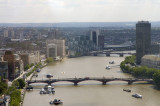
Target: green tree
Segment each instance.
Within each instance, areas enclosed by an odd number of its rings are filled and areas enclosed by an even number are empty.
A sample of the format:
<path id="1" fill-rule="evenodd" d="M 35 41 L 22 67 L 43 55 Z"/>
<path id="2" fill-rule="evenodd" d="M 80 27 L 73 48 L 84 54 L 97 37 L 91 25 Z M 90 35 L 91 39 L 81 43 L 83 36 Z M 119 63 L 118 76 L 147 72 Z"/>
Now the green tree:
<path id="1" fill-rule="evenodd" d="M 25 88 L 25 83 L 24 79 L 20 79 L 16 80 L 19 82 L 19 88 L 23 89 L 24 86 Z"/>
<path id="2" fill-rule="evenodd" d="M 28 63 L 24 68 L 24 70 L 28 70 L 30 67 L 30 65 Z"/>
<path id="3" fill-rule="evenodd" d="M 48 63 L 52 63 L 53 62 L 53 58 L 51 57 L 50 57 L 46 59 L 47 64 Z"/>
<path id="4" fill-rule="evenodd" d="M 0 82 L 0 94 L 4 94 L 6 91 L 8 87 L 8 85 L 6 83 L 2 82 Z"/>
<path id="5" fill-rule="evenodd" d="M 18 80 L 16 80 L 12 82 L 12 87 L 13 85 L 16 89 L 17 88 L 19 87 L 19 83 Z"/>
<path id="6" fill-rule="evenodd" d="M 16 91 L 16 90 L 15 86 L 10 86 L 7 91 L 8 96 L 9 95 L 14 91 Z"/>
<path id="7" fill-rule="evenodd" d="M 160 71 L 158 71 L 153 74 L 153 79 L 157 87 L 160 88 Z"/>
<path id="8" fill-rule="evenodd" d="M 16 90 L 12 92 L 10 96 L 11 96 L 10 105 L 11 106 L 20 106 L 21 98 L 21 94 L 20 90 Z"/>

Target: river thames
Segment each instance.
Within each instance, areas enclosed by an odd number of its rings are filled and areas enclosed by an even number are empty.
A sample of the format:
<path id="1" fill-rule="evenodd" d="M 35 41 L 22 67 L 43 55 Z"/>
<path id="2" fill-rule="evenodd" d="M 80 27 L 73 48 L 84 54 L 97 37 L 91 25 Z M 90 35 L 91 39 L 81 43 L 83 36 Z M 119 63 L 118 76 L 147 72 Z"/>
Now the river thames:
<path id="1" fill-rule="evenodd" d="M 35 84 L 31 85 L 37 88 L 32 91 L 27 91 L 25 95 L 23 106 L 50 106 L 49 101 L 56 99 L 61 99 L 63 102 L 63 106 L 160 106 L 160 91 L 156 90 L 153 85 L 149 84 L 133 83 L 132 85 L 128 85 L 127 82 L 121 81 L 113 81 L 109 82 L 105 85 L 102 85 L 102 83 L 97 81 L 84 81 L 79 83 L 78 82 L 78 86 L 74 86 L 74 84 L 69 82 L 57 82 L 53 84 L 55 88 L 55 94 L 45 94 L 43 95 L 39 94 L 40 89 L 45 86 L 43 85 L 45 84 Z M 93 56 L 84 56 L 86 57 L 72 58 L 67 58 L 60 62 L 54 63 L 43 68 L 39 74 L 38 72 L 38 77 L 33 77 L 33 80 L 40 79 L 46 79 L 46 74 L 50 73 L 52 74 L 54 78 L 73 78 L 78 77 L 76 78 L 93 77 L 104 77 L 109 78 L 113 77 L 120 78 L 129 78 L 133 77 L 127 74 L 126 74 L 121 71 L 119 66 L 120 62 L 124 60 L 125 57 L 113 57 Z M 138 93 L 142 95 L 143 97 L 142 99 L 138 99 L 131 96 L 134 93 Z M 131 93 L 125 92 L 123 90 L 124 88 L 131 89 Z M 113 67 L 109 70 L 105 69 L 107 65 Z M 113 61 L 114 59 L 115 63 L 116 64 L 109 64 L 109 61 Z"/>

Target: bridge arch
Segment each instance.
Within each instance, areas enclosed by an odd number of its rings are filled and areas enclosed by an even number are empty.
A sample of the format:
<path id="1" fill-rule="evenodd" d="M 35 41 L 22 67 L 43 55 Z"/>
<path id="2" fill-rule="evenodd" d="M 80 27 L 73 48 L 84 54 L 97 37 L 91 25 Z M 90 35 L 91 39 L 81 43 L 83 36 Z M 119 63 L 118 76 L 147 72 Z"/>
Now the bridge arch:
<path id="1" fill-rule="evenodd" d="M 81 83 L 88 81 L 99 82 L 103 83 L 103 81 L 101 80 L 89 79 L 86 79 L 78 81 L 78 84 Z"/>
<path id="2" fill-rule="evenodd" d="M 105 82 L 108 83 L 109 83 L 117 81 L 120 82 L 124 82 L 128 83 L 130 81 L 126 80 L 114 79 L 113 80 L 109 80 Z"/>

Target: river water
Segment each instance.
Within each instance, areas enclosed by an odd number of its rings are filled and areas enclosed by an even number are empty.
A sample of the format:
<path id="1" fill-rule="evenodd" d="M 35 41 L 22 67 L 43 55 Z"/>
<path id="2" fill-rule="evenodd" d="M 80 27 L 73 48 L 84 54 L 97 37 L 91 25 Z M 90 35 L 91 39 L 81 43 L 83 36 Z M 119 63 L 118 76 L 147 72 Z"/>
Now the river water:
<path id="1" fill-rule="evenodd" d="M 54 100 L 56 98 L 61 99 L 63 102 L 63 106 L 160 106 L 160 91 L 156 90 L 153 85 L 149 84 L 132 83 L 134 84 L 128 86 L 127 82 L 119 81 L 115 81 L 109 82 L 105 85 L 102 85 L 102 83 L 97 81 L 86 81 L 78 83 L 78 86 L 74 86 L 73 83 L 67 82 L 58 82 L 54 83 L 55 90 L 55 94 L 50 94 L 40 95 L 39 93 L 40 89 L 45 85 L 43 84 L 34 84 L 32 85 L 36 88 L 32 91 L 27 91 L 24 99 L 24 103 L 23 106 L 50 106 L 49 102 L 50 100 Z M 112 57 L 94 56 L 85 56 L 87 57 L 83 57 L 75 58 L 65 59 L 61 62 L 59 62 L 49 65 L 42 69 L 42 71 L 38 74 L 38 78 L 34 77 L 33 80 L 40 79 L 46 79 L 45 75 L 49 73 L 53 74 L 54 78 L 73 78 L 78 77 L 76 78 L 83 77 L 107 77 L 128 78 L 133 77 L 127 74 L 123 73 L 122 73 L 119 67 L 120 62 L 124 60 L 124 57 Z M 144 96 L 142 99 L 138 99 L 131 96 L 134 93 L 138 93 Z M 133 91 L 131 93 L 125 92 L 122 90 L 125 88 L 130 89 Z M 113 66 L 110 70 L 105 69 L 106 65 Z M 109 61 L 113 61 L 114 59 L 115 63 L 116 64 L 109 64 Z"/>

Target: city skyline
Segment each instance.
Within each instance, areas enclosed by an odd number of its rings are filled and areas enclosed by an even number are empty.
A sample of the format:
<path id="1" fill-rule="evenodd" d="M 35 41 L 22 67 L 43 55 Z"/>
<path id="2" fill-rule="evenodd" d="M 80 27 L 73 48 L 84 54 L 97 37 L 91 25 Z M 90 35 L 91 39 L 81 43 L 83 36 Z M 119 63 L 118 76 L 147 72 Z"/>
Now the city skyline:
<path id="1" fill-rule="evenodd" d="M 160 21 L 159 19 L 160 15 L 156 13 L 158 13 L 160 1 L 156 0 L 140 0 L 142 1 L 136 0 L 133 1 L 129 0 L 53 0 L 22 0 L 1 0 L 0 3 L 0 23 L 46 23 L 73 22 L 119 22 L 134 21 L 143 20 L 156 21 Z"/>

